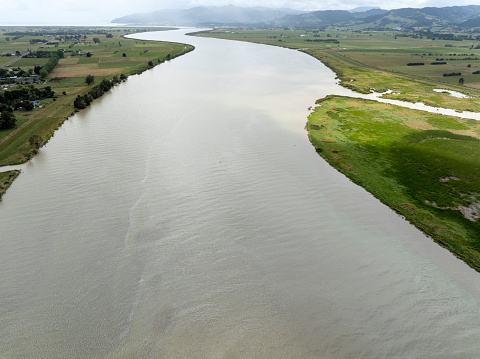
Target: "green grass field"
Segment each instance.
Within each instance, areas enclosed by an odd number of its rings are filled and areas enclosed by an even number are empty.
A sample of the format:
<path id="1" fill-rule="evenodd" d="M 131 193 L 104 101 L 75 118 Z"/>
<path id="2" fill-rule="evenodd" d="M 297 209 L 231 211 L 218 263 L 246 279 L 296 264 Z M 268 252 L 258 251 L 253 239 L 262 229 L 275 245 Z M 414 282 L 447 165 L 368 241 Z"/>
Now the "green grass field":
<path id="1" fill-rule="evenodd" d="M 322 100 L 308 119 L 307 128 L 310 140 L 319 154 L 333 166 L 406 218 L 432 238 L 464 260 L 476 270 L 480 270 L 480 178 L 480 124 L 476 121 L 432 114 L 376 102 L 343 97 L 328 97 Z"/>

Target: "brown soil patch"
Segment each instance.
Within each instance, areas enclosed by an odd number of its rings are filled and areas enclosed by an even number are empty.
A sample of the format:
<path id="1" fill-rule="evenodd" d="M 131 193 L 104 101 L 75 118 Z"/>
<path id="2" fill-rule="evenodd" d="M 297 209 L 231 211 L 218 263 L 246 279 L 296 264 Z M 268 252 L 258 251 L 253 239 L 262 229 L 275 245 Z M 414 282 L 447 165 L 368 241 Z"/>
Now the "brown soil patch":
<path id="1" fill-rule="evenodd" d="M 332 138 L 324 138 L 323 137 L 322 142 L 332 143 L 336 143 L 336 140 Z"/>
<path id="2" fill-rule="evenodd" d="M 455 130 L 449 129 L 448 131 L 455 134 L 469 136 L 476 138 L 480 138 L 480 135 L 477 133 L 471 130 Z"/>
<path id="3" fill-rule="evenodd" d="M 395 115 L 400 117 L 411 118 L 412 116 L 412 110 L 400 109 L 399 109 L 394 112 Z M 420 115 L 420 112 L 416 112 L 418 113 L 414 115 L 417 117 L 426 117 L 430 114 L 426 113 L 425 116 Z"/>
<path id="4" fill-rule="evenodd" d="M 416 120 L 412 120 L 410 121 L 404 121 L 403 124 L 413 129 L 426 130 L 434 130 L 439 129 L 425 121 Z"/>
<path id="5" fill-rule="evenodd" d="M 119 63 L 142 62 L 146 62 L 146 59 L 144 58 L 128 57 L 100 57 L 99 60 L 99 62 L 104 63 Z"/>
<path id="6" fill-rule="evenodd" d="M 113 75 L 123 70 L 123 68 L 114 68 L 106 69 L 90 68 L 81 66 L 83 67 L 71 67 L 57 68 L 51 73 L 50 77 L 83 77 L 88 75 L 99 76 L 106 76 Z"/>
<path id="7" fill-rule="evenodd" d="M 78 58 L 64 58 L 59 60 L 59 66 L 64 65 L 76 65 L 78 61 Z"/>
<path id="8" fill-rule="evenodd" d="M 353 100 L 350 100 L 346 101 L 346 103 L 347 106 L 356 107 L 362 106 L 364 105 L 361 101 Z"/>
<path id="9" fill-rule="evenodd" d="M 391 105 L 382 103 L 370 103 L 372 104 L 367 104 L 368 107 L 378 109 L 390 109 L 391 107 Z"/>
<path id="10" fill-rule="evenodd" d="M 343 169 L 347 171 L 351 171 L 353 170 L 353 166 L 349 164 L 343 163 L 342 162 L 339 166 Z"/>
<path id="11" fill-rule="evenodd" d="M 400 206 L 403 210 L 407 212 L 408 214 L 413 215 L 417 212 L 417 208 L 413 205 L 409 203 L 401 203 Z"/>
<path id="12" fill-rule="evenodd" d="M 329 147 L 328 150 L 335 153 L 341 152 L 345 151 L 345 149 L 341 147 L 336 146 L 334 147 Z"/>

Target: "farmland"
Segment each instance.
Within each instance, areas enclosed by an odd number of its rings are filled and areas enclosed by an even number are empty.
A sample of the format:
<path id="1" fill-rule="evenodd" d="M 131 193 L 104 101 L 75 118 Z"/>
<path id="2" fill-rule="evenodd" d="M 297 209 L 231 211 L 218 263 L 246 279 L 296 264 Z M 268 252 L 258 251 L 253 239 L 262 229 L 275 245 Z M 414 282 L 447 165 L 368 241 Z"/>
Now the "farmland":
<path id="1" fill-rule="evenodd" d="M 28 110 L 15 106 L 13 113 L 16 119 L 16 127 L 0 130 L 0 165 L 9 165 L 23 163 L 36 154 L 40 146 L 47 142 L 57 128 L 75 111 L 74 101 L 77 96 L 85 95 L 104 80 L 116 84 L 130 75 L 137 74 L 192 50 L 192 46 L 183 44 L 136 40 L 125 38 L 125 34 L 147 31 L 148 29 L 61 27 L 5 27 L 0 30 L 0 67 L 15 59 L 16 61 L 1 68 L 0 85 L 2 90 L 7 92 L 22 89 L 32 93 L 35 88 L 49 88 L 54 95 L 39 100 L 35 108 Z M 50 56 L 61 54 L 56 66 L 44 77 L 36 75 L 35 71 L 46 66 Z M 95 80 L 88 85 L 85 80 L 90 74 Z M 39 136 L 36 141 L 31 140 L 33 136 Z M 37 100 L 37 98 L 29 98 L 26 100 Z"/>

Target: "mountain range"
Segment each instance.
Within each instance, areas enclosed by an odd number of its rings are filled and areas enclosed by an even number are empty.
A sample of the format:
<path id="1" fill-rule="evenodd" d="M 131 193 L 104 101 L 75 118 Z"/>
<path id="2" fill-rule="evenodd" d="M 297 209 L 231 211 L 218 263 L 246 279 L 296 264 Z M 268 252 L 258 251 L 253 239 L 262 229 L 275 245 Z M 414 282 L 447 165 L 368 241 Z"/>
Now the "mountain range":
<path id="1" fill-rule="evenodd" d="M 239 7 L 231 5 L 218 7 L 214 6 L 201 6 L 188 9 L 162 10 L 156 11 L 149 13 L 140 13 L 129 15 L 119 18 L 113 20 L 112 23 L 161 25 L 188 26 L 199 26 L 215 24 L 251 24 L 268 23 L 284 17 L 286 15 L 297 15 L 304 12 L 290 9 L 275 9 L 263 7 Z"/>
<path id="2" fill-rule="evenodd" d="M 319 28 L 330 26 L 377 29 L 399 29 L 429 28 L 434 27 L 460 29 L 480 27 L 480 5 L 442 7 L 408 8 L 396 9 L 388 11 L 376 8 L 360 8 L 349 11 L 345 10 L 332 10 L 305 12 L 289 9 L 275 9 L 263 7 L 239 7 L 231 5 L 221 7 L 209 6 L 201 6 L 188 9 L 162 10 L 149 13 L 137 13 L 112 20 L 113 23 L 152 25 L 193 26 L 234 26 Z"/>

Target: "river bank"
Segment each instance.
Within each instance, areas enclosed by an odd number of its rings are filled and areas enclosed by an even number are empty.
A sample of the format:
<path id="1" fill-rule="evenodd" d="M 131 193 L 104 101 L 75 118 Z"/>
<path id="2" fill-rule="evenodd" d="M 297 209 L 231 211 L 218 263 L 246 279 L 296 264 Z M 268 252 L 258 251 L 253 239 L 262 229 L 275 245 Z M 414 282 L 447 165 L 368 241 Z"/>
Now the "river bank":
<path id="1" fill-rule="evenodd" d="M 318 106 L 309 117 L 306 127 L 309 138 L 319 154 L 333 167 L 364 188 L 382 202 L 401 215 L 423 232 L 476 270 L 480 272 L 480 184 L 480 178 L 475 174 L 480 172 L 480 153 L 478 149 L 480 134 L 479 123 L 475 120 L 439 115 L 432 110 L 439 107 L 460 111 L 480 111 L 479 92 L 475 87 L 456 86 L 451 82 L 440 86 L 450 88 L 450 91 L 437 91 L 438 81 L 421 74 L 415 79 L 410 67 L 387 68 L 389 60 L 399 64 L 399 58 L 408 59 L 404 54 L 426 56 L 420 52 L 444 51 L 439 43 L 434 49 L 425 49 L 427 41 L 418 39 L 416 45 L 425 47 L 420 50 L 412 49 L 410 54 L 407 45 L 402 49 L 389 49 L 389 41 L 376 33 L 365 48 L 357 48 L 356 39 L 345 40 L 337 34 L 337 41 L 345 41 L 347 47 L 327 48 L 322 44 L 305 46 L 303 37 L 308 36 L 308 31 L 253 30 L 203 32 L 198 35 L 275 45 L 299 50 L 314 57 L 332 70 L 337 76 L 340 85 L 361 94 L 359 97 L 366 97 L 373 92 L 383 92 L 378 100 L 397 100 L 431 106 L 430 113 L 389 104 L 338 96 L 328 96 L 317 101 Z M 469 96 L 451 96 L 450 92 L 455 90 Z M 368 58 L 375 65 L 368 65 L 360 60 Z M 391 52 L 396 56 L 384 57 Z M 336 37 L 331 30 L 328 36 Z"/>
<path id="2" fill-rule="evenodd" d="M 0 199 L 2 198 L 1 197 L 11 185 L 16 178 L 17 178 L 21 171 L 17 170 L 11 170 L 13 171 L 0 172 Z"/>
<path id="3" fill-rule="evenodd" d="M 98 83 L 105 80 L 114 85 L 119 84 L 130 76 L 139 74 L 158 65 L 194 50 L 193 46 L 185 44 L 175 43 L 140 41 L 128 38 L 127 34 L 132 33 L 132 29 L 113 29 L 83 28 L 78 30 L 91 36 L 97 36 L 95 42 L 90 42 L 86 34 L 83 43 L 79 44 L 71 41 L 62 43 L 64 47 L 72 48 L 72 55 L 60 60 L 58 65 L 54 69 L 43 86 L 50 86 L 55 92 L 54 98 L 42 101 L 43 105 L 29 112 L 21 111 L 14 111 L 19 125 L 12 130 L 0 132 L 0 166 L 6 166 L 22 164 L 33 158 L 41 147 L 45 145 L 54 134 L 57 129 L 79 109 L 74 106 L 75 98 L 87 96 Z M 35 64 L 36 59 L 21 59 L 17 62 L 26 70 Z M 6 175 L 9 180 L 4 183 L 4 189 L 0 193 L 0 197 L 13 182 L 18 173 L 13 177 Z M 95 81 L 90 84 L 85 83 L 85 78 L 81 74 L 93 74 Z M 23 41 L 28 43 L 29 37 L 25 34 Z M 32 137 L 39 140 L 31 141 Z M 79 51 L 85 55 L 78 55 Z M 52 43 L 51 48 L 56 48 Z"/>
<path id="4" fill-rule="evenodd" d="M 480 226 L 478 222 L 480 214 L 480 124 L 474 120 L 464 120 L 449 116 L 436 115 L 387 104 L 347 97 L 329 96 L 318 101 L 318 105 L 310 115 L 306 127 L 309 138 L 319 154 L 331 165 L 405 218 L 425 233 L 475 269 L 480 272 Z"/>
<path id="5" fill-rule="evenodd" d="M 460 111 L 480 112 L 480 76 L 471 73 L 480 66 L 480 61 L 463 60 L 465 47 L 460 44 L 453 47 L 446 41 L 435 41 L 425 38 L 397 38 L 394 31 L 366 31 L 359 33 L 344 29 L 307 30 L 273 29 L 216 29 L 211 31 L 202 31 L 194 34 L 201 37 L 210 37 L 278 46 L 301 51 L 315 57 L 335 73 L 341 86 L 362 94 L 368 94 L 374 92 L 384 92 L 382 98 L 414 103 L 420 102 L 428 106 L 448 108 Z M 458 56 L 455 62 L 449 63 L 446 67 L 424 66 L 407 66 L 412 58 L 420 58 L 427 63 L 448 52 Z M 458 66 L 464 66 L 462 77 L 466 79 L 463 85 L 459 85 L 458 78 L 443 77 L 442 73 L 451 69 L 459 70 Z M 464 98 L 457 98 L 445 93 L 434 92 L 438 87 L 468 95 Z M 319 37 L 337 41 L 336 45 L 312 41 L 309 37 Z M 480 57 L 480 49 L 468 49 L 476 55 Z"/>
<path id="6" fill-rule="evenodd" d="M 333 73 L 310 56 L 276 47 L 185 37 L 183 31 L 141 34 L 144 38 L 191 43 L 197 48 L 191 54 L 130 79 L 58 129 L 54 138 L 27 164 L 0 206 L 0 316 L 0 349 L 8 359 L 38 358 L 63 359 L 66 353 L 83 358 L 253 357 L 324 358 L 477 358 L 480 352 L 480 285 L 477 272 L 442 248 L 379 201 L 322 160 L 306 137 L 305 120 L 315 99 L 345 90 L 336 84 Z"/>

